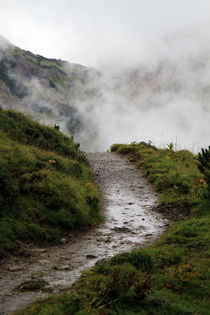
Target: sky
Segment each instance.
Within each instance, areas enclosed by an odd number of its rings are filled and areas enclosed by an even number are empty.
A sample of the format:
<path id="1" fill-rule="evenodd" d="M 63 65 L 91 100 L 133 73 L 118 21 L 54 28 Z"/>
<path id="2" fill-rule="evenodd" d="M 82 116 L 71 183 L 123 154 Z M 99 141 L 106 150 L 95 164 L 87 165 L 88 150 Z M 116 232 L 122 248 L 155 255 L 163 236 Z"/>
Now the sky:
<path id="1" fill-rule="evenodd" d="M 210 51 L 210 0 L 41 0 L 0 0 L 0 34 L 18 47 L 49 58 L 55 58 L 92 67 L 98 68 L 105 76 L 105 82 L 110 85 L 110 89 L 104 88 L 103 84 L 96 82 L 105 100 L 102 105 L 97 99 L 90 114 L 100 136 L 101 150 L 107 149 L 113 142 L 127 142 L 152 139 L 153 143 L 161 146 L 175 140 L 181 147 L 191 149 L 209 145 L 210 103 L 205 100 L 205 91 L 209 91 L 210 69 L 210 59 L 202 55 Z M 113 79 L 116 75 L 121 78 L 121 70 L 137 68 L 141 65 L 156 78 L 156 72 L 164 60 L 166 69 L 165 74 L 153 85 L 147 87 L 139 96 L 135 102 L 129 103 L 124 94 L 115 96 L 116 92 L 112 87 L 117 83 Z M 170 86 L 173 82 L 172 77 L 181 87 L 181 91 L 174 94 L 170 91 Z M 77 109 L 86 117 L 90 109 L 82 103 L 77 105 Z M 167 76 L 171 66 L 174 69 L 168 83 Z M 154 89 L 160 84 L 161 90 L 155 94 Z M 205 64 L 203 68 L 201 61 L 203 57 Z M 148 102 L 153 104 L 152 108 L 148 107 Z M 107 131 L 107 120 L 110 126 Z M 118 111 L 118 103 L 122 107 Z M 144 103 L 147 109 L 144 111 Z"/>
<path id="2" fill-rule="evenodd" d="M 12 43 L 19 47 L 47 57 L 62 59 L 88 66 L 98 67 L 103 64 L 119 62 L 123 63 L 127 60 L 138 59 L 143 59 L 153 52 L 158 45 L 158 41 L 168 34 L 182 30 L 187 30 L 196 31 L 200 29 L 206 30 L 210 16 L 210 0 L 47 0 L 43 1 L 39 0 L 0 0 L 0 34 L 6 38 Z"/>

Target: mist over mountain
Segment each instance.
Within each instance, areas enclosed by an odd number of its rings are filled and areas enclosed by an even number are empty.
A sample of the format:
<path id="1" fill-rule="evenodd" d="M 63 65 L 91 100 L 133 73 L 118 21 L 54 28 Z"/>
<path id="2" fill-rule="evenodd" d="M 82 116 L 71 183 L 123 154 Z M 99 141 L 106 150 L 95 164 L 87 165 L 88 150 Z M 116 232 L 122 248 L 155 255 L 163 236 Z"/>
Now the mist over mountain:
<path id="1" fill-rule="evenodd" d="M 83 149 L 89 151 L 103 151 L 108 149 L 110 145 L 117 142 L 150 141 L 159 146 L 165 146 L 172 141 L 177 148 L 187 148 L 192 151 L 197 151 L 201 147 L 209 145 L 210 127 L 210 50 L 205 40 L 195 34 L 183 33 L 178 32 L 165 37 L 154 53 L 144 62 L 132 60 L 120 65 L 113 65 L 104 67 L 98 70 L 60 60 L 45 58 L 14 46 L 4 39 L 0 38 L 0 103 L 4 107 L 16 109 L 31 115 L 40 122 L 51 125 L 58 124 L 62 131 L 75 137 L 76 141 L 80 142 Z"/>
<path id="2" fill-rule="evenodd" d="M 50 125 L 59 125 L 61 130 L 65 133 L 74 136 L 82 127 L 82 120 L 77 119 L 77 108 L 75 104 L 88 98 L 90 101 L 94 92 L 90 83 L 94 77 L 98 75 L 97 71 L 77 64 L 72 64 L 66 61 L 45 58 L 14 46 L 1 36 L 0 41 L 0 104 L 5 108 L 9 108 L 21 111 L 31 116 L 40 122 Z"/>

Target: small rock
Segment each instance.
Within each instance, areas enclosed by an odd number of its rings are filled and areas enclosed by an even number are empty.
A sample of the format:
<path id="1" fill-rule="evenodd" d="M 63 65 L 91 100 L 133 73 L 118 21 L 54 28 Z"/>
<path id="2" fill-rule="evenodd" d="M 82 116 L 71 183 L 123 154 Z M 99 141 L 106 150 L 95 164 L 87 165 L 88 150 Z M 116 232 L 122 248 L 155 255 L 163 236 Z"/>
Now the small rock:
<path id="1" fill-rule="evenodd" d="M 112 230 L 116 232 L 120 232 L 118 233 L 123 232 L 129 232 L 130 230 L 126 227 L 115 227 L 110 230 Z"/>
<path id="2" fill-rule="evenodd" d="M 39 254 L 44 253 L 46 253 L 47 250 L 42 248 L 36 248 L 32 249 L 32 252 Z"/>
<path id="3" fill-rule="evenodd" d="M 54 265 L 54 270 L 60 270 L 61 271 L 66 270 L 70 270 L 73 269 L 69 267 L 71 266 L 66 265 L 56 265 L 55 267 Z"/>
<path id="4" fill-rule="evenodd" d="M 142 220 L 145 220 L 143 217 Z"/>
<path id="5" fill-rule="evenodd" d="M 46 253 L 41 253 L 40 256 L 43 257 L 48 257 L 48 254 Z"/>
<path id="6" fill-rule="evenodd" d="M 40 278 L 45 276 L 46 274 L 42 272 L 36 272 L 38 273 L 33 273 L 31 274 L 31 278 L 34 279 Z"/>
<path id="7" fill-rule="evenodd" d="M 18 290 L 17 289 L 21 291 L 34 291 L 42 289 L 44 287 L 49 284 L 49 283 L 43 280 L 28 280 L 30 281 L 26 281 L 20 284 L 19 286 L 14 289 Z"/>
<path id="8" fill-rule="evenodd" d="M 99 238 L 98 237 L 97 242 L 105 242 L 105 239 L 103 238 Z"/>
<path id="9" fill-rule="evenodd" d="M 68 252 L 68 256 L 66 255 L 61 255 L 58 257 L 62 260 L 65 260 L 69 258 L 69 256 L 71 256 L 75 255 L 75 252 Z"/>
<path id="10" fill-rule="evenodd" d="M 38 263 L 43 264 L 50 264 L 50 261 L 48 260 L 42 259 L 44 260 L 38 260 Z"/>
<path id="11" fill-rule="evenodd" d="M 99 258 L 97 256 L 90 254 L 86 255 L 86 258 L 88 259 L 92 259 Z"/>
<path id="12" fill-rule="evenodd" d="M 129 202 L 128 205 L 133 205 L 135 203 L 133 202 Z"/>
<path id="13" fill-rule="evenodd" d="M 11 265 L 13 266 L 9 266 L 8 269 L 10 271 L 15 271 L 13 272 L 17 271 L 20 271 L 24 269 L 24 265 Z"/>
<path id="14" fill-rule="evenodd" d="M 68 241 L 67 240 L 66 238 L 61 238 L 61 243 L 64 244 Z"/>
<path id="15" fill-rule="evenodd" d="M 52 293 L 53 292 L 53 288 L 49 286 L 44 287 L 42 288 L 42 292 Z"/>

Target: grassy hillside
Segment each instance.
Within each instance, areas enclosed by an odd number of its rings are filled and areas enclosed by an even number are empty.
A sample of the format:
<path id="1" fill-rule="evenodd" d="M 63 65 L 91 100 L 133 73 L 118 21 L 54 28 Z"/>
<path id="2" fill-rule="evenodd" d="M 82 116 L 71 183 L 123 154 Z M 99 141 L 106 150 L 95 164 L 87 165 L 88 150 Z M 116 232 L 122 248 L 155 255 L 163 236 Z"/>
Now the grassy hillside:
<path id="1" fill-rule="evenodd" d="M 192 153 L 186 150 L 174 152 L 172 143 L 170 148 L 166 149 L 158 149 L 151 145 L 144 143 L 139 144 L 125 145 L 113 145 L 111 150 L 120 154 L 131 154 L 133 161 L 137 163 L 138 167 L 141 168 L 150 181 L 154 186 L 159 195 L 159 209 L 162 210 L 169 215 L 173 215 L 177 212 L 188 213 L 198 204 L 200 197 L 200 192 L 205 186 L 204 178 L 197 167 L 196 158 Z"/>
<path id="2" fill-rule="evenodd" d="M 80 229 L 92 225 L 97 224 L 101 219 L 99 203 L 99 193 L 96 187 L 91 184 L 91 173 L 86 158 L 78 150 L 78 145 L 75 145 L 72 139 L 65 136 L 56 129 L 40 125 L 32 120 L 17 112 L 0 110 L 0 257 L 18 251 L 19 241 L 28 242 L 56 242 L 64 233 L 73 229 Z"/>
<path id="3" fill-rule="evenodd" d="M 160 150 L 144 143 L 129 145 L 114 145 L 111 150 L 123 154 L 130 154 L 131 159 L 135 161 L 148 177 L 160 194 L 159 205 L 165 212 L 174 213 L 174 209 L 181 209 L 180 212 L 187 213 L 186 217 L 173 223 L 172 227 L 166 232 L 156 244 L 143 249 L 136 250 L 129 253 L 120 254 L 103 263 L 98 264 L 90 270 L 85 272 L 70 292 L 43 300 L 34 303 L 25 310 L 15 312 L 16 315 L 40 314 L 92 314 L 143 314 L 168 314 L 172 315 L 209 314 L 210 304 L 209 298 L 210 286 L 209 276 L 210 234 L 209 229 L 210 219 L 209 215 L 210 205 L 210 184 L 209 180 L 210 160 L 210 148 L 201 154 L 199 160 L 189 152 L 185 151 L 174 152 L 171 146 L 166 150 Z"/>

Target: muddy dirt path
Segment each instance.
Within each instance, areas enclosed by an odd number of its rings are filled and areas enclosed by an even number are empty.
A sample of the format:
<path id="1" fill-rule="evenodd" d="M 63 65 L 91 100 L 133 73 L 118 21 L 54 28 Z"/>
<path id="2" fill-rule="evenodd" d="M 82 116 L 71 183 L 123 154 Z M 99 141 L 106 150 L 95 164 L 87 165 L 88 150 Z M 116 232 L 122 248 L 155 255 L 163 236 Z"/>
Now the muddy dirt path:
<path id="1" fill-rule="evenodd" d="M 157 202 L 157 197 L 151 186 L 147 182 L 134 165 L 130 163 L 127 159 L 112 153 L 90 153 L 88 156 L 95 175 L 95 180 L 98 184 L 103 194 L 104 202 L 104 211 L 105 221 L 99 226 L 86 233 L 73 233 L 68 238 L 62 239 L 62 245 L 45 248 L 41 248 L 25 249 L 29 257 L 21 258 L 15 258 L 2 264 L 0 268 L 0 314 L 7 314 L 16 309 L 23 307 L 36 299 L 60 292 L 71 286 L 71 285 L 80 275 L 82 271 L 94 265 L 98 260 L 110 257 L 117 253 L 130 250 L 152 242 L 165 230 L 168 225 L 168 221 L 160 214 L 152 210 Z"/>

